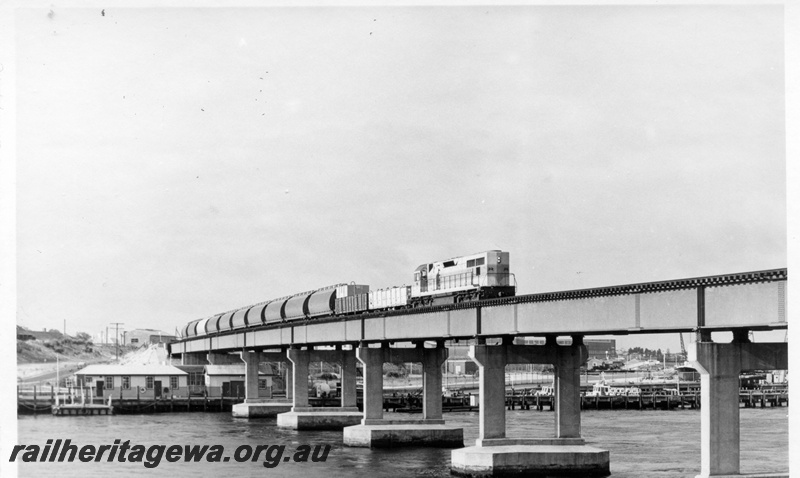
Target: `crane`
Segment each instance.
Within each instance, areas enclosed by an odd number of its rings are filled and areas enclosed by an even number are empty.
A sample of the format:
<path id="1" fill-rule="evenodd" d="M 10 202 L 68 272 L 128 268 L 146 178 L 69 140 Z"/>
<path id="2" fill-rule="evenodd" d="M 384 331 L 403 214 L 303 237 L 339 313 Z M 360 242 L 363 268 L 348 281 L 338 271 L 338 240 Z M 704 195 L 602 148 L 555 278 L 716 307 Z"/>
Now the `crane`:
<path id="1" fill-rule="evenodd" d="M 688 357 L 687 352 L 685 346 L 684 339 L 682 333 L 679 333 L 680 340 L 681 352 L 682 355 L 684 360 L 687 360 Z"/>

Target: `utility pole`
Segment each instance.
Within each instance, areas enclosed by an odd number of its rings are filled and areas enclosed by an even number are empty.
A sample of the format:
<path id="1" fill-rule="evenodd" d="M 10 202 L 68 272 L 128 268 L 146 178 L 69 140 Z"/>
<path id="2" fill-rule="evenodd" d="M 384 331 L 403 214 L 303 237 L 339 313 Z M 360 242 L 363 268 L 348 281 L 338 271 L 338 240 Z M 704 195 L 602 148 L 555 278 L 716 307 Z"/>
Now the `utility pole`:
<path id="1" fill-rule="evenodd" d="M 116 350 L 116 360 L 119 360 L 119 325 L 124 325 L 124 323 L 111 323 L 112 326 L 113 324 L 116 328 L 115 334 Z"/>

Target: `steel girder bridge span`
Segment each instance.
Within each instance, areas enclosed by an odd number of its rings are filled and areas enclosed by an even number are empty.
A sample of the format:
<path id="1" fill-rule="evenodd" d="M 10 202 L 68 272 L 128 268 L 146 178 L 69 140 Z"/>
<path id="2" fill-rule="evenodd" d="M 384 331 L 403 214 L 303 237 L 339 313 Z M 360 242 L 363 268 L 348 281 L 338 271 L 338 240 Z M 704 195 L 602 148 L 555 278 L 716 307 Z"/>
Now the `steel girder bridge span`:
<path id="1" fill-rule="evenodd" d="M 751 343 L 749 332 L 788 329 L 786 305 L 787 269 L 772 270 L 518 296 L 470 303 L 280 323 L 179 340 L 171 344 L 172 356 L 181 356 L 184 363 L 246 362 L 246 397 L 238 413 L 250 417 L 275 408 L 257 399 L 257 364 L 262 361 L 280 361 L 293 371 L 286 389 L 292 410 L 279 416 L 278 424 L 297 428 L 344 427 L 345 443 L 354 446 L 383 446 L 426 442 L 432 445 L 463 446 L 462 430 L 444 425 L 441 408 L 441 365 L 447 357 L 446 340 L 474 339 L 470 354 L 480 369 L 480 434 L 475 446 L 453 450 L 452 471 L 463 475 L 550 472 L 560 467 L 566 473 L 602 476 L 609 474 L 609 452 L 585 445 L 580 434 L 580 406 L 579 369 L 587 359 L 583 336 L 691 332 L 697 339 L 689 348 L 689 358 L 701 375 L 701 476 L 723 476 L 739 474 L 739 427 L 738 374 L 745 370 L 788 369 L 788 343 Z M 508 363 L 546 363 L 555 365 L 555 436 L 544 438 L 509 439 L 505 437 L 504 368 Z M 421 362 L 423 366 L 423 420 L 399 423 L 384 419 L 382 406 L 383 362 Z M 308 408 L 308 363 L 313 359 L 342 363 L 342 409 Z M 364 365 L 364 416 L 355 409 L 355 359 Z M 545 345 L 513 345 L 514 336 L 545 336 Z M 732 343 L 713 342 L 711 333 L 733 331 Z M 558 345 L 557 336 L 572 336 L 571 345 Z M 413 343 L 414 347 L 391 347 L 395 344 Z"/>

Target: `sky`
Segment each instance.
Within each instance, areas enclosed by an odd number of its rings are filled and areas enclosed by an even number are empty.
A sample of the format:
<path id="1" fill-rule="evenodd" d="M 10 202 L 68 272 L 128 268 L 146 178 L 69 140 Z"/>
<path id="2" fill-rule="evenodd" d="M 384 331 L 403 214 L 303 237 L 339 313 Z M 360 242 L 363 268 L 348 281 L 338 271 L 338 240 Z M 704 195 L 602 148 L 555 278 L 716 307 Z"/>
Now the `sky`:
<path id="1" fill-rule="evenodd" d="M 787 234 L 784 21 L 782 6 L 484 6 L 285 8 L 58 8 L 50 5 L 16 12 L 16 320 L 21 326 L 98 333 L 115 321 L 126 329 L 155 328 L 171 332 L 188 321 L 269 299 L 337 283 L 355 281 L 377 288 L 410 283 L 417 264 L 490 249 L 509 251 L 519 294 L 586 288 L 787 267 Z M 618 338 L 618 345 L 679 349 L 678 336 Z"/>

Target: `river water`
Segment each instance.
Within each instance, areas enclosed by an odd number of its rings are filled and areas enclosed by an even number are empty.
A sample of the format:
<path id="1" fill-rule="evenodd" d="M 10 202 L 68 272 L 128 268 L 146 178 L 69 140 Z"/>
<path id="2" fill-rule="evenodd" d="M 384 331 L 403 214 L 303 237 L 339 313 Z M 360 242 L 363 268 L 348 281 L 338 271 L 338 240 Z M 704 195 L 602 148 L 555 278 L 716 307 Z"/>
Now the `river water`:
<path id="1" fill-rule="evenodd" d="M 47 463 L 19 463 L 18 476 L 100 477 L 113 476 L 149 476 L 194 477 L 228 475 L 234 477 L 264 476 L 315 477 L 359 476 L 366 477 L 422 476 L 427 477 L 449 476 L 450 449 L 420 448 L 383 450 L 343 447 L 341 431 L 296 431 L 276 427 L 275 419 L 233 419 L 230 413 L 198 413 L 69 417 L 37 416 L 20 416 L 18 420 L 19 444 L 44 446 L 48 439 L 69 439 L 80 447 L 86 445 L 112 445 L 115 439 L 143 445 L 223 445 L 228 456 L 240 445 L 286 445 L 285 457 L 293 454 L 299 445 L 332 445 L 325 463 L 282 461 L 274 468 L 263 467 L 263 459 L 256 462 L 167 462 L 164 458 L 155 468 L 145 468 L 142 463 L 97 462 Z M 582 433 L 588 444 L 610 451 L 612 477 L 693 477 L 700 471 L 700 411 L 694 410 L 651 411 L 626 410 L 582 412 Z M 741 409 L 741 472 L 788 472 L 788 407 Z M 551 411 L 507 411 L 508 437 L 552 437 L 555 416 Z M 474 412 L 445 413 L 447 424 L 464 427 L 465 445 L 472 446 L 478 434 L 478 414 Z M 387 418 L 413 418 L 409 415 L 386 413 Z"/>

